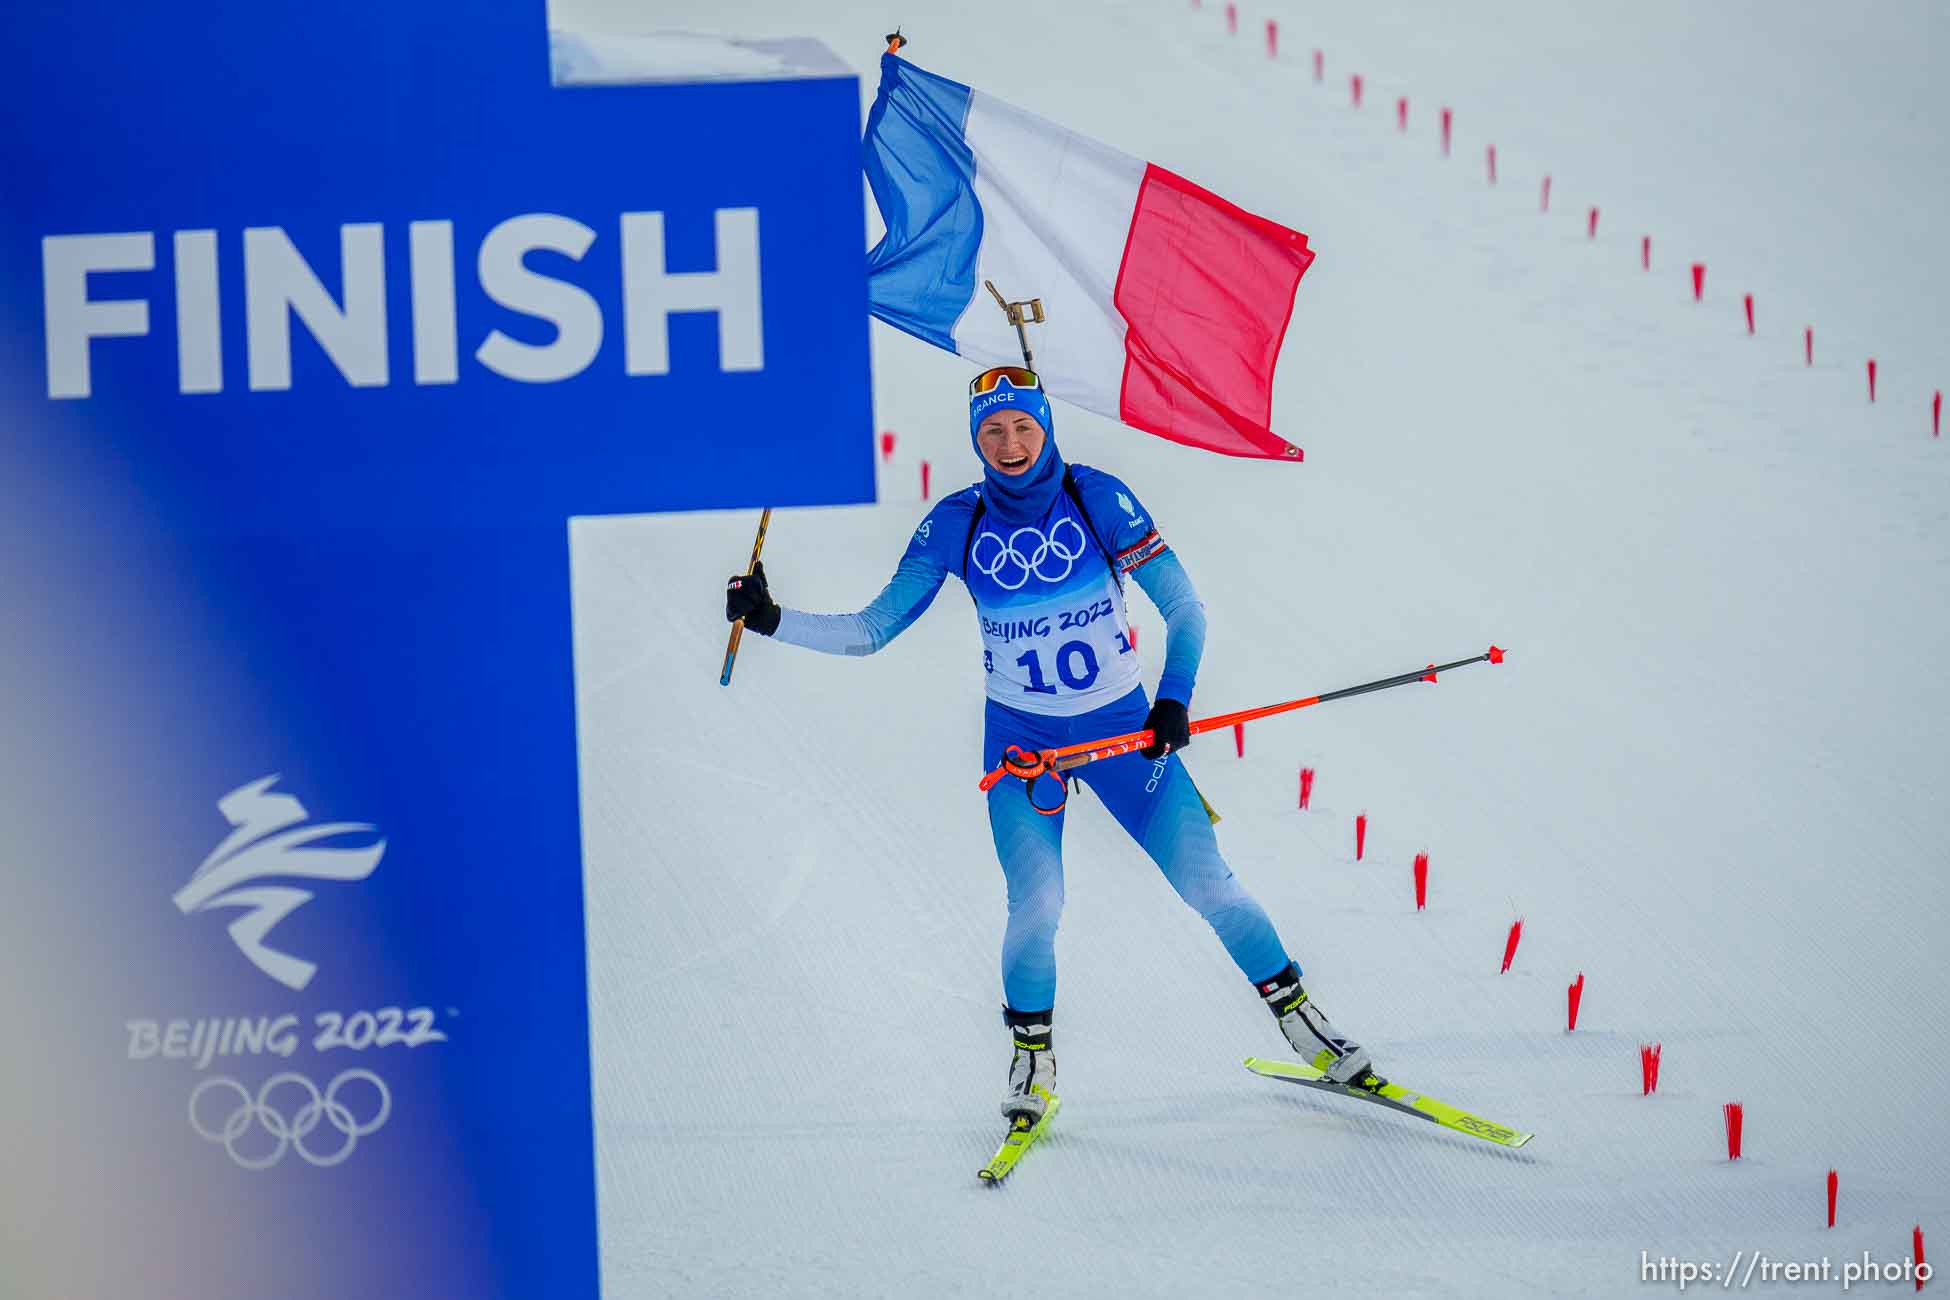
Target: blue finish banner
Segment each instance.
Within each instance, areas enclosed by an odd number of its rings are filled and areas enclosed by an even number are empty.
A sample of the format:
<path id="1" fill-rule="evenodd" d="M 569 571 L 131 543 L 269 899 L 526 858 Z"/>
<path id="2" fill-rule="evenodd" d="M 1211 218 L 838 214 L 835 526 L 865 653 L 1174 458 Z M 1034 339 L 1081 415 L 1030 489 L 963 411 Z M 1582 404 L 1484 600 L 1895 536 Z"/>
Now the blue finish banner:
<path id="1" fill-rule="evenodd" d="M 9 870 L 0 1105 L 41 1120 L 9 1143 L 0 1182 L 0 1277 L 22 1294 L 594 1296 L 597 1266 L 567 541 L 569 515 L 871 500 L 873 489 L 857 82 L 848 74 L 733 83 L 553 87 L 541 4 L 437 13 L 371 3 L 208 13 L 31 1 L 0 19 L 6 198 L 0 219 L 0 577 L 8 629 L 0 639 L 0 800 Z"/>

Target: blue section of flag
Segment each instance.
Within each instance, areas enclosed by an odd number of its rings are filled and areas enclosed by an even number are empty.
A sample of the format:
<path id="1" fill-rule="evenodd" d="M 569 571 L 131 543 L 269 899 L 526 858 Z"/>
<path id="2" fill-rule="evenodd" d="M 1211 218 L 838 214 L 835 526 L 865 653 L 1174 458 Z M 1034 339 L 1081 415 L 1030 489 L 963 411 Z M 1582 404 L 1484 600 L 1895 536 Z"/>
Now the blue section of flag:
<path id="1" fill-rule="evenodd" d="M 977 253 L 983 233 L 983 216 L 973 188 L 975 162 L 964 135 L 972 93 L 970 87 L 920 70 L 893 55 L 884 54 L 878 95 L 870 112 L 863 146 L 864 170 L 886 226 L 886 234 L 868 255 L 870 314 L 950 352 L 957 350 L 951 332 L 975 293 Z"/>

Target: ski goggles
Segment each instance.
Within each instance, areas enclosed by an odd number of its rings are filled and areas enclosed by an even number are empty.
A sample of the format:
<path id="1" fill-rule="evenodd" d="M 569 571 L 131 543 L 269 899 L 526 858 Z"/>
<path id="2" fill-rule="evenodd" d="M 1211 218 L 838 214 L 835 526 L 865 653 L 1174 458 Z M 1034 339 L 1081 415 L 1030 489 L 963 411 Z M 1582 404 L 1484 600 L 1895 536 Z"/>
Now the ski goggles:
<path id="1" fill-rule="evenodd" d="M 1024 367 L 1004 365 L 990 368 L 974 377 L 969 383 L 969 393 L 971 397 L 992 392 L 1005 379 L 1012 388 L 1042 390 L 1042 386 L 1037 373 Z"/>

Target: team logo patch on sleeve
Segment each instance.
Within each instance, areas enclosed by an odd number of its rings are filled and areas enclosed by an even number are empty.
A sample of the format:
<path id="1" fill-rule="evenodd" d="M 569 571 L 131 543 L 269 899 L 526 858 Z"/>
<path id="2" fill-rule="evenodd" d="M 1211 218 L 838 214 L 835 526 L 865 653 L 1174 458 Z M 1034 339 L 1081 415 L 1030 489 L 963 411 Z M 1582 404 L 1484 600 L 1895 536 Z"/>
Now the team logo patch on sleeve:
<path id="1" fill-rule="evenodd" d="M 1120 551 L 1117 556 L 1117 566 L 1122 573 L 1129 573 L 1166 551 L 1166 545 L 1157 531 L 1153 530 L 1133 545 Z"/>

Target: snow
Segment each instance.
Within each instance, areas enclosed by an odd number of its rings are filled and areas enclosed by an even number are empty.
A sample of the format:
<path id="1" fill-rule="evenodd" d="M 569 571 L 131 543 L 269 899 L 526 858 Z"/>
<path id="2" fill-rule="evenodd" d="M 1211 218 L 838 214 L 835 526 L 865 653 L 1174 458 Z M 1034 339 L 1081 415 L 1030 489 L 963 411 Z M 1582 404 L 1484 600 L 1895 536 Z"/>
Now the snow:
<path id="1" fill-rule="evenodd" d="M 551 79 L 556 86 L 637 84 L 657 82 L 742 81 L 846 76 L 851 70 L 817 42 L 803 39 L 744 41 L 694 33 L 664 31 L 642 34 L 550 29 Z"/>
<path id="2" fill-rule="evenodd" d="M 1253 1078 L 1238 1062 L 1284 1043 L 1215 940 L 1087 794 L 1072 800 L 1056 1022 L 1063 1115 L 1001 1190 L 973 1178 L 996 1144 L 1007 1054 L 996 965 L 1004 903 L 979 794 L 980 648 L 966 597 L 952 582 L 918 625 L 873 659 L 827 659 L 747 636 L 733 687 L 719 690 L 722 579 L 748 554 L 755 512 L 574 521 L 571 525 L 603 1271 L 607 1295 L 1211 1295 L 1272 1288 L 1397 1296 L 1627 1294 L 1651 1255 L 1895 1260 L 1950 1219 L 1944 929 L 1949 916 L 1950 449 L 1928 437 L 1928 393 L 1950 379 L 1950 257 L 1941 240 L 1944 12 L 1934 5 L 1713 5 L 1248 6 L 1228 39 L 1220 6 L 1003 3 L 902 9 L 915 60 L 1165 166 L 1305 231 L 1321 257 L 1302 285 L 1274 420 L 1308 455 L 1291 467 L 1216 459 L 1059 407 L 1062 448 L 1133 483 L 1202 589 L 1212 633 L 1193 713 L 1225 712 L 1506 646 L 1508 662 L 1249 726 L 1244 760 L 1220 734 L 1189 753 L 1233 868 L 1266 905 L 1322 1004 L 1400 1081 L 1539 1135 L 1514 1154 L 1401 1116 Z M 919 516 L 918 460 L 948 489 L 976 475 L 963 424 L 964 363 L 875 325 L 877 419 L 901 438 L 876 506 L 776 513 L 765 558 L 778 597 L 808 610 L 856 609 L 880 587 Z M 656 23 L 737 37 L 817 36 L 859 70 L 870 98 L 886 14 L 851 1 L 820 6 L 660 4 Z M 641 18 L 617 0 L 557 0 L 554 23 L 623 32 Z M 1725 1161 L 1720 1105 L 1746 1103 L 1745 1159 Z M 1163 653 L 1160 621 L 1132 591 L 1150 682 Z M 1664 1043 L 1660 1093 L 1639 1096 L 1638 1043 Z M 1414 912 L 1409 864 L 1430 852 L 1430 910 Z M 1586 974 L 1580 1030 L 1564 1033 L 1565 985 Z M 1456 156 L 1440 158 L 1433 114 L 1456 108 Z M 1311 812 L 1294 809 L 1299 766 L 1318 769 Z M 1838 1227 L 1823 1228 L 1828 1168 L 1840 1170 Z M 1512 972 L 1496 972 L 1515 917 L 1525 932 Z M 1684 265 L 1707 262 L 1707 301 L 1693 304 Z M 1264 17 L 1281 19 L 1282 61 L 1264 59 Z M 1353 818 L 1371 815 L 1366 861 L 1353 862 Z M 1761 332 L 1745 336 L 1740 293 L 1756 293 Z M 1863 393 L 1867 356 L 1885 364 L 1877 403 Z M 1347 108 L 1348 72 L 1366 75 L 1366 108 Z M 1311 48 L 1328 51 L 1328 84 L 1310 83 Z M 1500 184 L 1484 184 L 1482 146 L 1495 142 Z M 1801 364 L 1801 326 L 1817 328 L 1814 370 Z M 1410 134 L 1395 132 L 1395 96 L 1412 97 Z"/>

